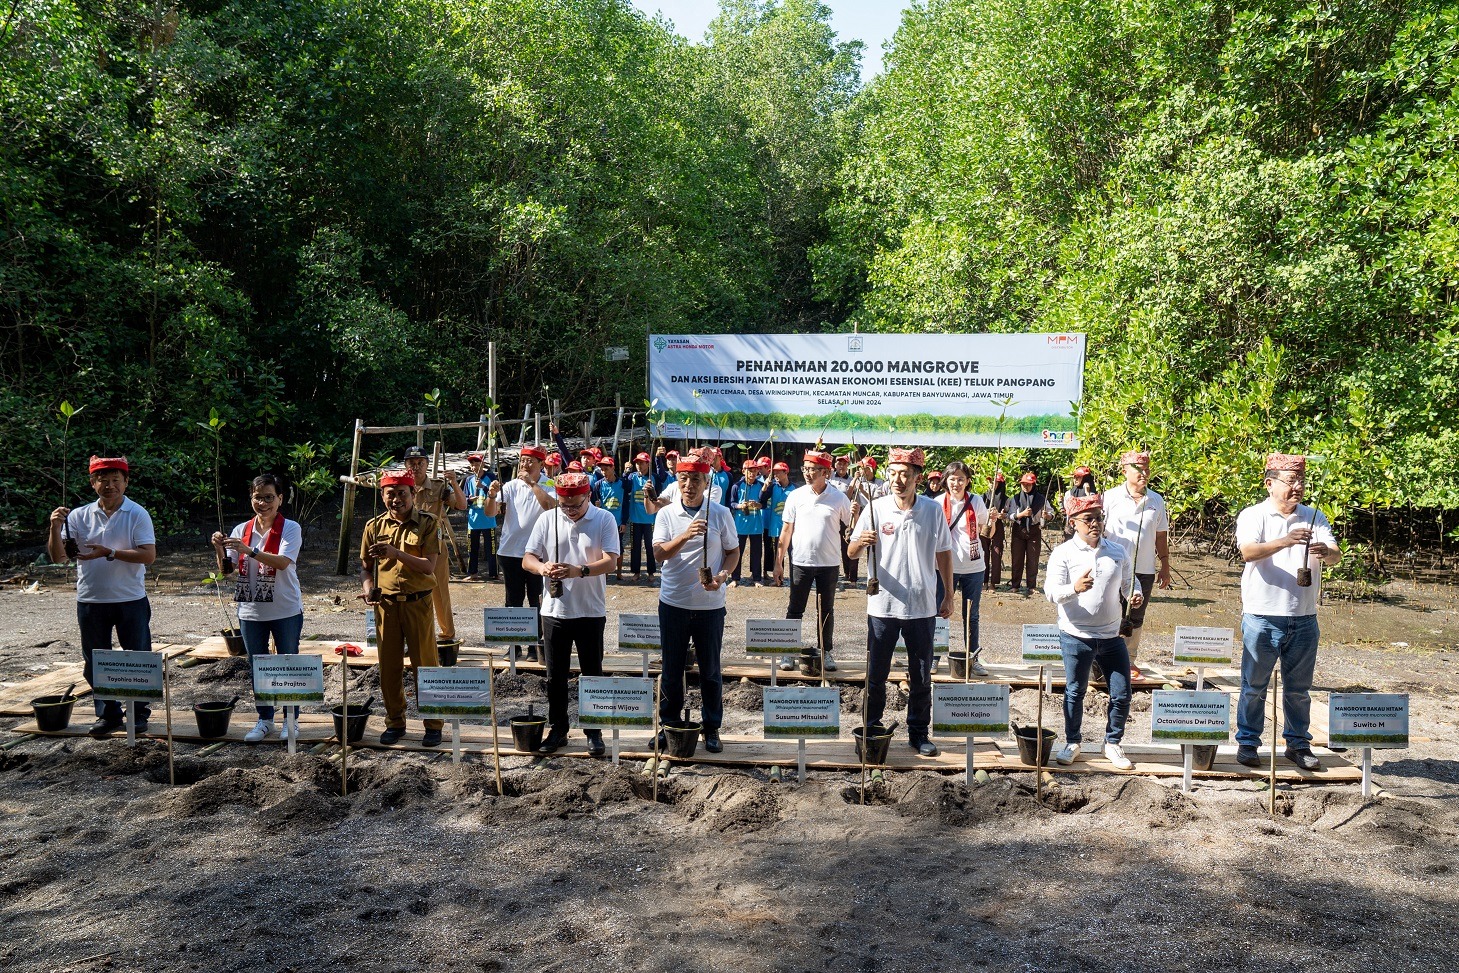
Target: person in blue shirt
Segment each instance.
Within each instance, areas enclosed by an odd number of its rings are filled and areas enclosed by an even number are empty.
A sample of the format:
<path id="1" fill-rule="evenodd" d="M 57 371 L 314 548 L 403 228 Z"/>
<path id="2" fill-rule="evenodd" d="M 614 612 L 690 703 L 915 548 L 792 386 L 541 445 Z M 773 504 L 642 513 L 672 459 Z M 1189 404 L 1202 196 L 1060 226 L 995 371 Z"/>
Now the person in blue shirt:
<path id="1" fill-rule="evenodd" d="M 765 524 L 765 508 L 771 500 L 773 481 L 759 481 L 759 469 L 754 459 L 746 459 L 743 465 L 743 477 L 732 485 L 726 501 L 733 514 L 741 551 L 748 549 L 748 557 L 742 557 L 730 579 L 738 586 L 747 586 L 740 576 L 743 564 L 748 560 L 751 574 L 750 587 L 763 583 L 762 536 Z"/>
<path id="2" fill-rule="evenodd" d="M 472 472 L 467 478 L 464 485 L 464 493 L 467 500 L 467 523 L 470 541 L 467 581 L 478 581 L 482 579 L 478 569 L 483 551 L 487 581 L 498 580 L 498 568 L 496 554 L 495 530 L 497 526 L 496 518 L 485 515 L 484 507 L 489 487 L 495 477 L 484 465 L 485 455 L 479 452 L 468 453 L 468 459 Z"/>
<path id="3" fill-rule="evenodd" d="M 641 563 L 646 562 L 648 577 L 653 580 L 656 566 L 652 551 L 652 540 L 655 517 L 654 513 L 649 511 L 644 501 L 653 501 L 658 496 L 658 486 L 651 471 L 651 461 L 647 452 L 640 452 L 634 458 L 634 470 L 624 476 L 624 501 L 629 529 L 630 568 L 633 582 L 641 581 Z M 639 561 L 642 552 L 643 562 Z"/>
<path id="4" fill-rule="evenodd" d="M 675 480 L 677 464 L 681 454 L 676 450 L 666 450 L 662 444 L 656 449 L 655 458 L 654 484 L 657 490 L 662 492 L 666 486 Z"/>
<path id="5" fill-rule="evenodd" d="M 729 497 L 731 486 L 737 481 L 732 477 L 722 452 L 718 447 L 713 447 L 713 461 L 716 467 L 709 478 L 711 483 L 709 491 L 711 499 L 720 498 L 719 502 L 729 505 L 730 501 Z"/>
<path id="6" fill-rule="evenodd" d="M 787 498 L 794 488 L 789 482 L 789 465 L 783 461 L 774 464 L 772 473 L 770 499 L 766 509 L 766 522 L 765 561 L 764 573 L 768 577 L 773 576 L 776 557 L 783 526 L 783 515 Z"/>
<path id="7" fill-rule="evenodd" d="M 619 534 L 620 550 L 616 562 L 616 579 L 621 584 L 623 580 L 623 562 L 621 551 L 624 530 L 625 482 L 617 476 L 615 459 L 610 456 L 604 456 L 598 459 L 595 473 L 598 478 L 590 483 L 593 504 L 600 507 L 613 516 Z"/>

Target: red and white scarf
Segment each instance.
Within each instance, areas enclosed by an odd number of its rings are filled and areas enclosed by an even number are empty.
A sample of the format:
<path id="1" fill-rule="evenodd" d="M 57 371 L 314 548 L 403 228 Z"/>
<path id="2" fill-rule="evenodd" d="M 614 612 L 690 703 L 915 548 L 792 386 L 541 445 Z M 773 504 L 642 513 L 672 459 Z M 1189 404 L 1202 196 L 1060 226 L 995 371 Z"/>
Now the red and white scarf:
<path id="1" fill-rule="evenodd" d="M 273 603 L 274 592 L 276 569 L 255 558 L 252 572 L 244 562 L 245 555 L 238 554 L 239 568 L 236 579 L 234 600 L 238 602 Z M 277 555 L 280 549 L 285 518 L 277 515 L 264 541 L 263 551 Z M 245 524 L 241 538 L 243 545 L 251 548 L 256 517 Z"/>
<path id="2" fill-rule="evenodd" d="M 982 554 L 981 544 L 976 534 L 976 512 L 971 503 L 973 494 L 969 493 L 964 494 L 963 505 L 956 516 L 964 520 L 969 542 L 969 560 L 973 562 L 980 561 Z M 942 504 L 945 517 L 950 528 L 953 528 L 953 521 L 955 517 L 951 506 L 952 500 L 950 493 L 944 492 L 942 496 Z"/>

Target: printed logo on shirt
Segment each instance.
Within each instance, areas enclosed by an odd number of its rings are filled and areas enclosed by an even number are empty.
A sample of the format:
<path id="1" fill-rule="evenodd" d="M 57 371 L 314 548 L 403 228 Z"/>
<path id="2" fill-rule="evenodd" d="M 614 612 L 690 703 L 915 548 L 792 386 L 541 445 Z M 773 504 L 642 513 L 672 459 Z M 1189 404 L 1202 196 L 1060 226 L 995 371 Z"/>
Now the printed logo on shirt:
<path id="1" fill-rule="evenodd" d="M 890 536 L 894 534 L 896 530 L 896 526 L 890 522 L 883 521 L 880 526 L 881 533 L 885 535 Z"/>

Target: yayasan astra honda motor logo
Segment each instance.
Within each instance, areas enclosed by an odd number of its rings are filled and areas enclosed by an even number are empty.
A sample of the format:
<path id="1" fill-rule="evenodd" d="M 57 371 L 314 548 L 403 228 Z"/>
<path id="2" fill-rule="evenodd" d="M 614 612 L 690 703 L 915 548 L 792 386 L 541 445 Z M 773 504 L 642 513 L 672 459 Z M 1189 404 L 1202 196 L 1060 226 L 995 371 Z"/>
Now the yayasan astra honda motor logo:
<path id="1" fill-rule="evenodd" d="M 654 341 L 654 346 L 661 353 L 667 350 L 683 351 L 694 350 L 698 351 L 713 350 L 716 346 L 712 343 L 695 344 L 686 338 L 670 338 L 659 336 Z"/>

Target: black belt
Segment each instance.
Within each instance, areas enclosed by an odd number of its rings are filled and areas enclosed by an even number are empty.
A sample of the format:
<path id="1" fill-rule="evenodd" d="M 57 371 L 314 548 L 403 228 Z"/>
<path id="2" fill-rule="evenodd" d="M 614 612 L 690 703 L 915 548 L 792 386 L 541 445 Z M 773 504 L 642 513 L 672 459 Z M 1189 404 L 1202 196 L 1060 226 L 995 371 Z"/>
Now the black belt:
<path id="1" fill-rule="evenodd" d="M 423 591 L 407 594 L 383 594 L 379 597 L 382 602 L 403 603 L 407 603 L 417 601 L 428 596 L 433 592 L 429 589 Z"/>

